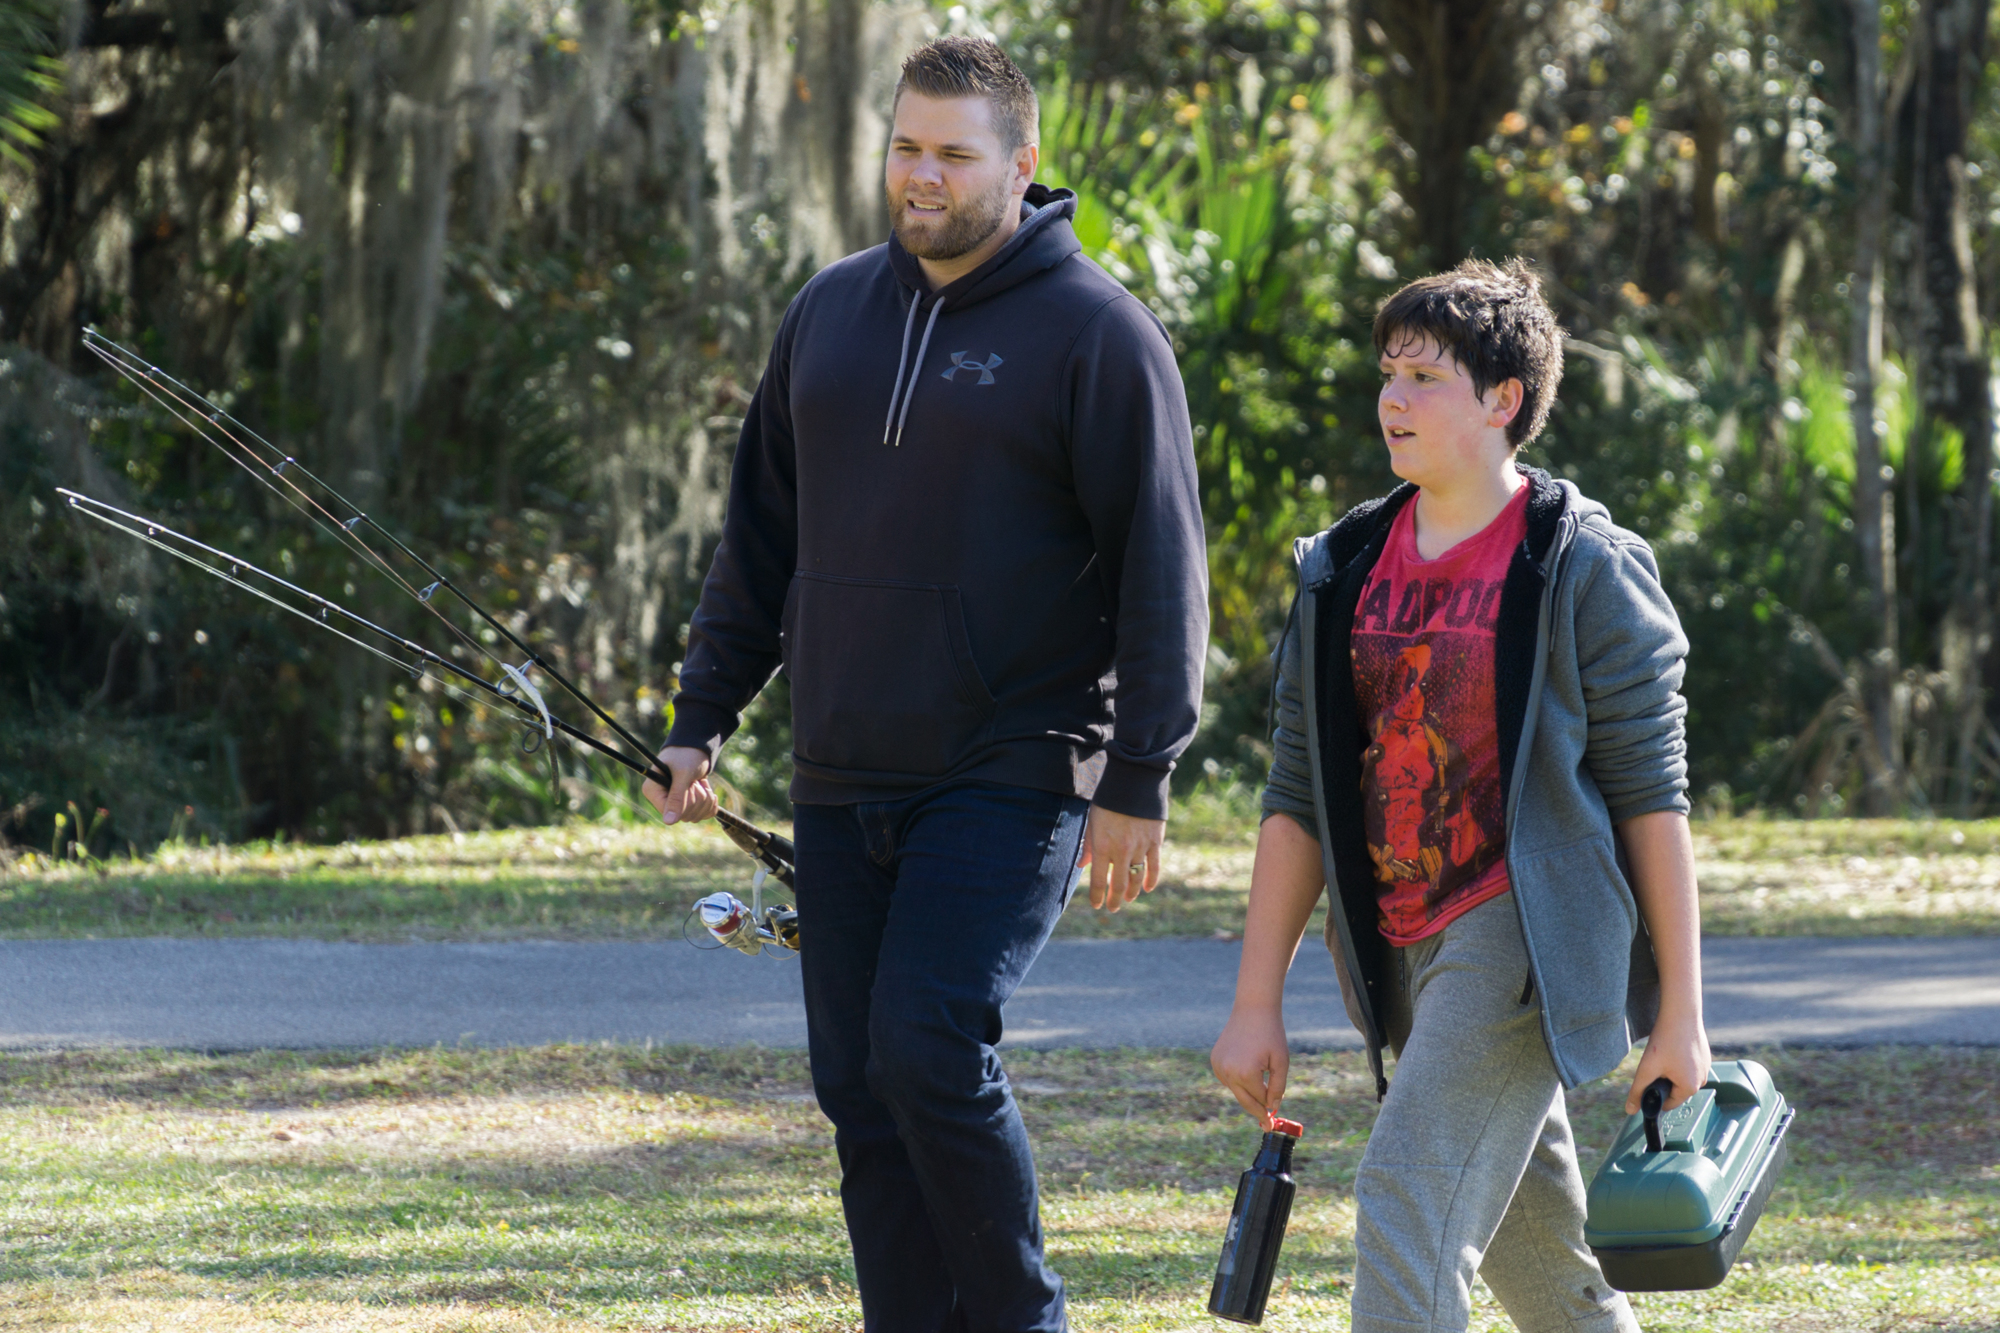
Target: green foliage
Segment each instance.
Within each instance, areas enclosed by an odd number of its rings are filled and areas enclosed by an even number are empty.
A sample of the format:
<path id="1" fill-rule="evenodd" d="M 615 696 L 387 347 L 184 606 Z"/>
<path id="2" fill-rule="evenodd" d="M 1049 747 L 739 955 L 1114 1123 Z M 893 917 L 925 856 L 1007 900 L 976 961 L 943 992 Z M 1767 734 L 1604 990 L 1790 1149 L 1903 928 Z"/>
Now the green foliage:
<path id="1" fill-rule="evenodd" d="M 657 742 L 716 517 L 731 440 L 776 316 L 806 272 L 772 219 L 754 212 L 719 237 L 702 214 L 700 162 L 683 192 L 675 116 L 655 113 L 650 147 L 626 108 L 589 153 L 551 153 L 543 141 L 462 168 L 477 181 L 440 197 L 447 214 L 431 275 L 389 243 L 344 231 L 349 188 L 375 192 L 370 218 L 406 211 L 415 179 L 343 177 L 365 125 L 316 143 L 317 121 L 283 144 L 291 156 L 238 160 L 217 215 L 197 179 L 130 202 L 147 217 L 142 280 L 94 295 L 106 331 L 189 382 L 362 504 L 649 742 Z M 109 808 L 116 838 L 150 846 L 192 806 L 191 828 L 230 841 L 286 832 L 316 840 L 575 818 L 640 819 L 636 785 L 602 758 L 522 754 L 519 723 L 427 673 L 420 682 L 202 576 L 58 514 L 52 488 L 64 483 L 167 522 L 340 602 L 493 680 L 498 636 L 439 594 L 450 630 L 300 511 L 111 375 L 81 379 L 12 348 L 0 368 L 0 550 L 8 575 L 0 608 L 0 809 L 14 812 L 2 837 L 44 847 L 62 800 Z M 555 104 L 581 81 L 575 11 L 508 10 L 498 38 L 527 50 L 535 94 Z M 320 66 L 335 92 L 372 70 L 393 82 L 408 24 L 371 45 L 329 47 Z M 388 311 L 394 330 L 337 322 L 357 272 L 418 290 Z M 370 383 L 354 347 L 370 338 L 417 350 L 420 375 L 393 364 L 394 385 Z M 685 15 L 665 9 L 633 15 L 630 38 L 644 50 Z M 243 104 L 197 108 L 219 139 L 241 145 Z M 654 66 L 601 61 L 631 81 L 615 90 L 639 107 Z M 324 87 L 289 86 L 276 109 L 292 116 Z M 409 311 L 435 276 L 435 311 L 422 326 Z M 74 354 L 59 319 L 49 321 L 57 360 Z M 782 778 L 741 784 L 782 804 Z M 403 563 L 399 579 L 421 588 L 430 577 Z M 725 238 L 737 249 L 725 273 L 716 252 Z"/>
<path id="2" fill-rule="evenodd" d="M 1388 477 L 1374 431 L 1372 355 L 1367 327 L 1369 280 L 1358 275 L 1357 239 L 1382 222 L 1385 177 L 1342 160 L 1349 144 L 1325 84 L 1301 78 L 1283 64 L 1268 73 L 1217 58 L 1192 88 L 1156 92 L 1061 84 L 1045 101 L 1045 179 L 1078 191 L 1080 234 L 1087 252 L 1149 302 L 1173 336 L 1189 401 L 1209 539 L 1212 637 L 1202 735 L 1180 765 L 1178 790 L 1222 774 L 1259 777 L 1269 758 L 1263 735 L 1271 650 L 1292 592 L 1291 541 L 1326 525 L 1343 508 L 1383 487 Z"/>
<path id="3" fill-rule="evenodd" d="M 30 154 L 41 145 L 43 135 L 61 122 L 45 103 L 61 89 L 65 65 L 56 55 L 57 6 L 45 0 L 9 0 L 0 7 L 0 158 L 19 166 L 27 166 Z"/>
<path id="4" fill-rule="evenodd" d="M 193 637 L 208 620 L 201 605 L 155 595 L 142 567 L 119 543 L 94 540 L 62 506 L 54 487 L 90 482 L 120 498 L 123 490 L 83 443 L 89 419 L 139 447 L 128 460 L 135 472 L 145 472 L 148 437 L 139 420 L 16 349 L 0 357 L 0 682 L 0 836 L 33 847 L 50 847 L 65 802 L 113 811 L 103 842 L 117 848 L 164 837 L 176 814 L 192 807 L 199 827 L 222 830 L 238 797 L 232 754 L 194 718 L 159 707 L 194 697 L 213 660 Z M 142 695 L 165 716 L 128 713 L 118 702 Z"/>
<path id="5" fill-rule="evenodd" d="M 1574 342 L 1549 432 L 1528 451 L 1651 541 L 1689 637 L 1690 773 L 1706 807 L 1844 813 L 1860 793 L 1859 732 L 1843 679 L 1872 647 L 1854 528 L 1855 455 L 1848 399 L 1853 107 L 1845 10 L 1694 0 L 1674 6 L 1566 7 L 1517 31 L 1520 95 L 1466 155 L 1469 249 L 1534 258 Z M 1338 8 L 1297 0 L 1152 0 L 1126 8 L 996 0 L 943 17 L 996 31 L 1043 88 L 1043 180 L 1076 189 L 1085 251 L 1146 300 L 1173 336 L 1190 400 L 1209 541 L 1213 637 L 1201 731 L 1175 779 L 1179 796 L 1223 808 L 1264 771 L 1270 654 L 1292 594 L 1291 543 L 1393 484 L 1375 422 L 1371 311 L 1422 259 L 1404 142 L 1386 128 L 1381 80 L 1422 78 Z M 643 732 L 660 732 L 720 508 L 719 478 L 777 313 L 803 276 L 803 248 L 714 162 L 689 183 L 656 169 L 678 129 L 648 120 L 665 100 L 634 85 L 613 122 L 647 127 L 643 151 L 616 129 L 572 169 L 511 177 L 512 204 L 452 207 L 421 394 L 381 416 L 382 473 L 362 485 L 378 513 Z M 183 816 L 198 833 L 320 837 L 636 815 L 621 774 L 517 752 L 518 729 L 488 710 L 281 630 L 230 592 L 116 550 L 48 512 L 52 485 L 80 481 L 330 591 L 403 633 L 443 634 L 403 597 L 121 387 L 79 387 L 41 368 L 0 380 L 0 797 L 14 841 L 45 847 L 62 802 L 110 809 L 109 837 L 147 843 Z M 337 430 L 320 413 L 349 335 L 318 316 L 356 258 L 299 227 L 254 185 L 241 233 L 213 246 L 178 241 L 228 232 L 209 215 L 181 217 L 169 188 L 134 205 L 163 220 L 134 251 L 144 281 L 91 297 L 103 318 L 277 440 L 336 456 Z M 1938 748 L 1946 613 L 1964 558 L 1951 537 L 1972 491 L 1966 442 L 1928 406 L 1904 258 L 1894 259 L 1876 416 L 1894 483 L 1909 746 Z M 720 778 L 749 807 L 783 815 L 791 744 L 782 679 L 760 699 L 724 755 Z M 1988 307 L 2000 268 L 2000 103 L 1984 81 L 1967 150 L 1968 234 Z M 577 79 L 588 15 L 508 10 L 537 90 Z M 632 9 L 633 41 L 711 33 L 729 14 L 672 2 Z M 49 12 L 11 6 L 0 30 L 0 87 L 47 32 Z M 1914 7 L 1885 9 L 1885 61 L 1916 60 Z M 722 238 L 683 202 L 706 191 L 735 201 Z M 354 146 L 342 138 L 315 168 L 334 181 Z"/>
<path id="6" fill-rule="evenodd" d="M 1855 596 L 1851 433 L 1839 360 L 1846 309 L 1821 275 L 1838 262 L 1825 237 L 1842 207 L 1835 77 L 1813 55 L 1830 40 L 1815 16 L 1696 4 L 1682 24 L 1647 9 L 1571 33 L 1526 82 L 1518 105 L 1471 154 L 1474 252 L 1535 256 L 1574 338 L 1569 376 L 1548 432 L 1524 457 L 1571 478 L 1652 543 L 1694 644 L 1687 684 L 1693 783 L 1713 801 L 1838 811 L 1858 781 L 1850 725 L 1818 736 L 1845 749 L 1832 770 L 1791 753 L 1842 686 L 1838 669 L 1868 641 Z M 1368 97 L 1348 102 L 1305 63 L 1195 39 L 1149 76 L 1062 84 L 1050 103 L 1046 174 L 1079 190 L 1089 250 L 1149 300 L 1174 332 L 1193 410 L 1209 528 L 1214 638 L 1203 732 L 1181 770 L 1181 790 L 1260 771 L 1268 654 L 1290 593 L 1289 543 L 1393 483 L 1375 435 L 1368 316 L 1380 295 L 1411 275 L 1417 228 L 1389 187 L 1399 169 Z M 1891 463 L 1898 467 L 1914 421 L 1907 378 L 1892 351 L 1878 405 Z M 1962 445 L 1942 432 L 1925 438 L 1924 504 L 1940 505 L 1962 473 Z M 1213 34 L 1216 11 L 1189 7 L 1181 31 Z M 1913 619 L 1934 626 L 1940 607 L 1931 601 Z"/>

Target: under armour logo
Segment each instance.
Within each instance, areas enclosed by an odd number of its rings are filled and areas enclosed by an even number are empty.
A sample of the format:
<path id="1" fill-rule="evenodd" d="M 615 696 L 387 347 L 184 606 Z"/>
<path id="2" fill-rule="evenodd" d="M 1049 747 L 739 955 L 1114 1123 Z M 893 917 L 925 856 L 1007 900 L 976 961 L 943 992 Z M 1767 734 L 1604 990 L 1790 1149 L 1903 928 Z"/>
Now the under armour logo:
<path id="1" fill-rule="evenodd" d="M 968 360 L 968 352 L 958 351 L 950 354 L 953 365 L 941 375 L 950 382 L 960 370 L 975 370 L 979 372 L 978 385 L 989 385 L 995 383 L 995 378 L 991 371 L 1003 364 L 1003 359 L 996 353 L 991 355 L 984 361 Z"/>

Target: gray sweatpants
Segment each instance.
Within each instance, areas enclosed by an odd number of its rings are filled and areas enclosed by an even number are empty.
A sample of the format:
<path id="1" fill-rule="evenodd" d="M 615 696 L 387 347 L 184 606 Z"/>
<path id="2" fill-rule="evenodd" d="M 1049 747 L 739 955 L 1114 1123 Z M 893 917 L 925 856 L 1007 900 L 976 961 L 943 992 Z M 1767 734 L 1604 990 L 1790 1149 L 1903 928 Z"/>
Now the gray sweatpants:
<path id="1" fill-rule="evenodd" d="M 1626 1297 L 1607 1286 L 1583 1238 L 1585 1196 L 1558 1076 L 1543 1038 L 1515 901 L 1506 893 L 1461 916 L 1436 935 L 1395 952 L 1400 985 L 1391 988 L 1385 1026 L 1397 1063 L 1357 1174 L 1357 1269 L 1352 1301 L 1354 1333 L 1461 1333 L 1468 1325 L 1474 1274 L 1483 1277 L 1521 1333 L 1639 1333 Z"/>

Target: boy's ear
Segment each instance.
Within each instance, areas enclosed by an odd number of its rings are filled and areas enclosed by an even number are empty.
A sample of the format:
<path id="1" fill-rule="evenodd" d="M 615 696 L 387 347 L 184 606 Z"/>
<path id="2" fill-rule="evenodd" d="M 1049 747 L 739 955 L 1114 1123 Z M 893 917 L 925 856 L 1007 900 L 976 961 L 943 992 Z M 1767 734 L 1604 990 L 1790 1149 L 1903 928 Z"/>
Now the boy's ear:
<path id="1" fill-rule="evenodd" d="M 1511 377 L 1492 388 L 1482 402 L 1490 409 L 1489 424 L 1502 429 L 1510 424 L 1522 408 L 1525 398 L 1525 389 L 1522 381 L 1517 377 Z"/>

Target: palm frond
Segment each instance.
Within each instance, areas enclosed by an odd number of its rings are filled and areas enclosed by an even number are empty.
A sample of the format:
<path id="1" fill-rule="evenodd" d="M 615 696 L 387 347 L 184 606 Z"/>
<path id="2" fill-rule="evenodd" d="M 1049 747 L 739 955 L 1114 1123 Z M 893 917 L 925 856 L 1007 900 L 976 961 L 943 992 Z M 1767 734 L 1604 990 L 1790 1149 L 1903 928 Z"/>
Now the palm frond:
<path id="1" fill-rule="evenodd" d="M 44 103 L 63 88 L 64 63 L 57 55 L 55 10 L 44 0 L 9 0 L 0 7 L 0 156 L 18 166 L 28 166 L 28 154 L 40 146 L 43 134 L 59 124 L 59 117 Z"/>

